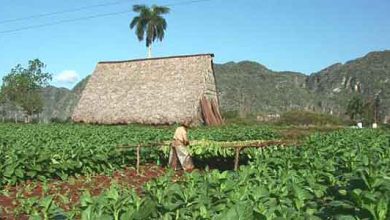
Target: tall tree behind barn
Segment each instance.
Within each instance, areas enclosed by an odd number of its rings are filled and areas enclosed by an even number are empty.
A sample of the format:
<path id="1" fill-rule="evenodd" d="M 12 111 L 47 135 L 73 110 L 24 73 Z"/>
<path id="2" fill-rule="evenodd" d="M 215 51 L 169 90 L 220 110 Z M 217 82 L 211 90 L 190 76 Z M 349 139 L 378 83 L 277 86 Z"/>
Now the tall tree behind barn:
<path id="1" fill-rule="evenodd" d="M 98 63 L 94 72 L 89 80 L 73 113 L 72 120 L 78 122 L 105 124 L 126 124 L 131 123 L 154 124 L 171 124 L 178 123 L 188 120 L 192 120 L 193 124 L 202 124 L 217 125 L 223 123 L 219 111 L 219 105 L 213 68 L 213 54 L 200 54 L 195 55 L 167 57 L 111 62 L 102 62 Z"/>

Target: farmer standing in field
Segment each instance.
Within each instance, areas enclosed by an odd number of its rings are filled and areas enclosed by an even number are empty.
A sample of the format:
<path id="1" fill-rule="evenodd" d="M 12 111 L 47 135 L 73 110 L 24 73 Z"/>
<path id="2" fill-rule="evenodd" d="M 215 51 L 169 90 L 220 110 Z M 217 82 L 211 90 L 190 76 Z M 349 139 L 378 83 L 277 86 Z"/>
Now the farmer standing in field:
<path id="1" fill-rule="evenodd" d="M 169 164 L 173 169 L 177 170 L 177 163 L 179 159 L 179 161 L 181 166 L 184 170 L 185 171 L 192 171 L 194 167 L 191 156 L 190 157 L 188 146 L 189 146 L 188 131 L 188 130 L 190 123 L 189 121 L 184 121 L 181 125 L 181 126 L 176 129 L 171 146 L 171 148 L 169 158 Z"/>

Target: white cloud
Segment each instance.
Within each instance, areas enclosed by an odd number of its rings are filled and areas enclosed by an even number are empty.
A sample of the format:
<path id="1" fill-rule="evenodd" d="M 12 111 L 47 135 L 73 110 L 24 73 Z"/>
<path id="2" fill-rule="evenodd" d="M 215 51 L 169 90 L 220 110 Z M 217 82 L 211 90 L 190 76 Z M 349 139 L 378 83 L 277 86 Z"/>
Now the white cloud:
<path id="1" fill-rule="evenodd" d="M 55 80 L 58 82 L 63 83 L 73 83 L 79 80 L 79 76 L 77 72 L 73 70 L 65 70 L 55 76 Z"/>

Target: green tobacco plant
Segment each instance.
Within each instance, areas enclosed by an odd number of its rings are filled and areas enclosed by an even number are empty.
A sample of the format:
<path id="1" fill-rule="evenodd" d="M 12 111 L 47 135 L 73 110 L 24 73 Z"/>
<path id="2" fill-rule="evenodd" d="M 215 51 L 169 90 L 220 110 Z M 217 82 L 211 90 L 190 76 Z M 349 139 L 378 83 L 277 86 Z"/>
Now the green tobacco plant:
<path id="1" fill-rule="evenodd" d="M 186 173 L 178 179 L 172 171 L 161 177 L 146 184 L 139 196 L 132 190 L 114 185 L 95 198 L 86 192 L 81 198 L 80 205 L 76 205 L 71 213 L 80 213 L 81 219 L 371 219 L 386 220 L 390 218 L 390 134 L 378 130 L 364 129 L 347 129 L 327 134 L 313 134 L 302 145 L 295 147 L 287 147 L 273 146 L 261 149 L 250 149 L 244 150 L 249 159 L 248 165 L 241 166 L 238 171 L 227 171 L 209 170 Z M 49 151 L 42 150 L 47 153 L 51 152 L 60 155 L 55 161 L 71 160 L 84 165 L 67 170 L 69 175 L 95 172 L 101 170 L 113 170 L 123 165 L 124 161 L 131 161 L 126 153 L 122 155 L 99 147 L 99 140 L 110 146 L 114 146 L 117 142 L 127 141 L 123 135 L 116 135 L 116 131 L 107 136 L 98 135 L 84 139 L 77 144 L 80 148 L 63 147 L 64 155 L 54 147 Z M 140 140 L 147 142 L 153 140 L 168 140 L 171 135 L 164 130 L 154 130 L 157 134 L 141 133 L 147 128 L 135 127 L 131 134 L 140 135 L 128 139 L 134 143 Z M 231 155 L 230 151 L 226 151 L 214 141 L 202 142 L 208 149 L 202 149 L 195 145 L 192 152 L 197 156 L 206 155 L 222 157 Z M 52 165 L 52 159 L 36 153 L 29 162 L 35 159 L 35 163 L 42 165 L 42 170 L 64 171 L 63 167 Z M 10 165 L 10 158 L 24 158 L 30 153 L 23 150 L 13 151 L 8 149 L 11 143 L 21 144 L 20 140 L 10 138 L 3 149 L 15 156 L 2 156 Z M 202 140 L 208 140 L 201 129 L 194 129 L 192 134 Z M 87 131 L 80 128 L 75 135 L 90 134 L 96 132 L 96 126 Z M 47 146 L 53 146 L 65 140 L 48 140 Z M 262 139 L 261 135 L 252 134 L 246 137 Z M 22 146 L 30 146 L 36 137 L 32 137 L 32 141 Z M 30 167 L 23 163 L 17 165 L 25 168 Z M 98 159 L 92 157 L 96 154 L 101 154 Z M 74 152 L 72 156 L 66 156 L 68 152 Z M 4 180 L 10 181 L 14 174 Z M 42 175 L 41 171 L 37 170 L 37 175 Z M 121 138 L 121 140 L 111 139 L 112 137 Z M 103 169 L 100 163 L 107 164 Z M 51 175 L 43 175 L 47 179 Z M 46 137 L 39 137 L 47 141 Z M 71 146 L 73 141 L 68 140 Z"/>
<path id="2" fill-rule="evenodd" d="M 142 198 L 138 197 L 136 193 L 131 190 L 127 190 L 119 188 L 119 186 L 113 185 L 113 186 L 97 197 L 92 197 L 88 192 L 84 193 L 81 199 L 81 219 L 85 220 L 96 219 L 112 219 L 116 220 L 123 219 L 146 219 L 151 216 L 152 216 L 154 212 L 155 203 L 148 198 Z"/>
<path id="3" fill-rule="evenodd" d="M 65 215 L 64 213 L 55 203 L 52 196 L 46 196 L 44 197 L 39 199 L 36 197 L 17 199 L 20 204 L 15 213 L 13 213 L 17 215 L 20 214 L 26 215 L 30 217 L 30 219 L 39 220 L 60 219 L 64 219 Z"/>
<path id="4" fill-rule="evenodd" d="M 49 179 L 60 179 L 65 180 L 72 176 L 102 173 L 110 174 L 115 170 L 128 166 L 134 166 L 136 161 L 136 148 L 129 148 L 125 151 L 119 151 L 118 147 L 124 145 L 133 145 L 153 143 L 160 143 L 164 141 L 170 141 L 173 135 L 174 128 L 157 128 L 142 126 L 101 126 L 58 124 L 44 125 L 40 124 L 30 125 L 0 124 L 0 131 L 0 171 L 0 186 L 5 184 L 14 185 L 21 181 L 29 179 L 45 181 Z M 278 137 L 273 131 L 267 128 L 252 126 L 228 126 L 213 129 L 204 127 L 190 130 L 191 140 L 233 141 L 248 140 L 259 140 L 270 139 Z M 167 158 L 167 153 L 163 154 L 158 148 L 152 147 L 141 148 L 141 155 L 142 163 L 154 162 L 163 157 Z M 222 150 L 217 147 L 213 147 L 206 151 L 201 150 L 200 156 L 209 154 L 226 156 L 233 154 L 228 150 Z"/>

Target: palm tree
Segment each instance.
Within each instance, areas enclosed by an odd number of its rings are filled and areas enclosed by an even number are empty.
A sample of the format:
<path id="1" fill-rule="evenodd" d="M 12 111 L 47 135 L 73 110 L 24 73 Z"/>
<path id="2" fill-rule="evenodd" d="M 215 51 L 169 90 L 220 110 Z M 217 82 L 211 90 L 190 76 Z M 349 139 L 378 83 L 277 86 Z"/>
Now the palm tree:
<path id="1" fill-rule="evenodd" d="M 146 46 L 148 49 L 148 58 L 151 58 L 152 43 L 156 40 L 162 41 L 164 37 L 167 26 L 166 20 L 161 15 L 166 14 L 171 10 L 167 7 L 159 6 L 154 5 L 150 8 L 144 5 L 133 5 L 133 11 L 139 14 L 135 17 L 134 17 L 130 24 L 130 28 L 132 29 L 136 26 L 135 32 L 137 37 L 139 41 L 143 41 L 146 33 Z"/>

